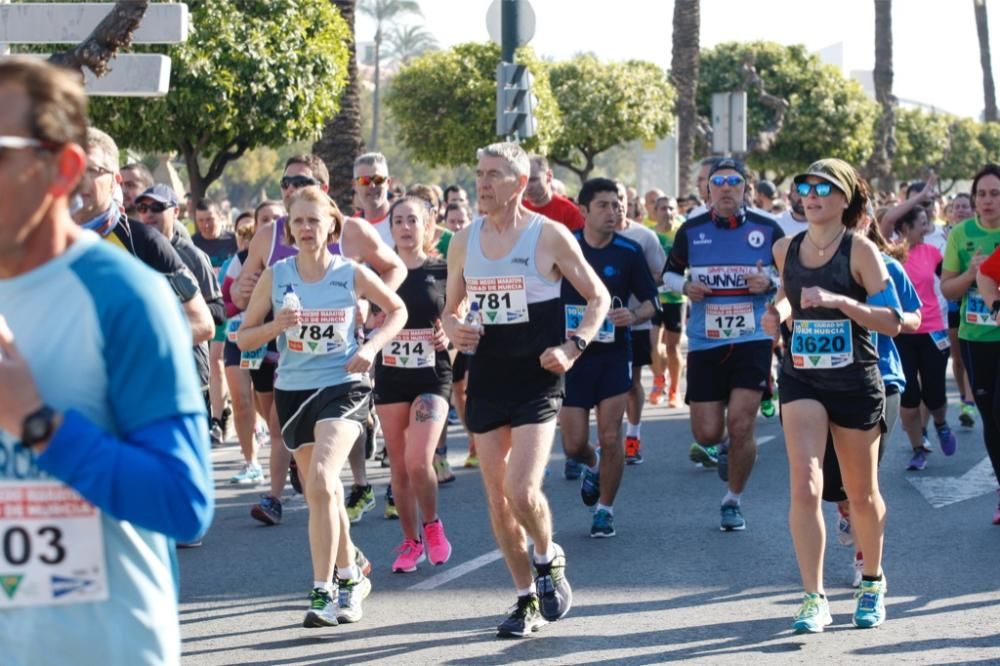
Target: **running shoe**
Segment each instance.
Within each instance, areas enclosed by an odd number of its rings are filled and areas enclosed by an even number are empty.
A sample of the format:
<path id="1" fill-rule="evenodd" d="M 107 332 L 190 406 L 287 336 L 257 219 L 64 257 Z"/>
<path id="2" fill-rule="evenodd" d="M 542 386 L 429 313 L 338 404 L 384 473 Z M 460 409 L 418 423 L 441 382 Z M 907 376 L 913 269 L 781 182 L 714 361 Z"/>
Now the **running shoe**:
<path id="1" fill-rule="evenodd" d="M 816 593 L 806 593 L 799 609 L 794 617 L 793 626 L 795 633 L 821 633 L 825 627 L 833 623 L 830 613 L 828 600 Z"/>
<path id="2" fill-rule="evenodd" d="M 386 488 L 384 512 L 384 519 L 399 519 L 398 509 L 396 507 L 390 484 Z"/>
<path id="3" fill-rule="evenodd" d="M 716 467 L 718 463 L 719 445 L 703 446 L 695 441 L 689 448 L 689 459 L 695 463 L 699 463 L 707 468 Z"/>
<path id="4" fill-rule="evenodd" d="M 229 479 L 229 484 L 244 485 L 255 485 L 264 481 L 263 471 L 259 463 L 253 462 L 243 464 L 240 472 Z"/>
<path id="5" fill-rule="evenodd" d="M 863 568 L 864 562 L 862 558 L 855 557 L 852 566 L 852 588 L 859 588 L 863 579 Z"/>
<path id="6" fill-rule="evenodd" d="M 338 625 L 337 610 L 337 603 L 333 597 L 326 589 L 314 588 L 310 593 L 310 607 L 305 616 L 302 627 L 311 628 L 332 627 Z"/>
<path id="7" fill-rule="evenodd" d="M 460 425 L 461 421 L 454 406 L 450 406 L 448 412 L 447 421 L 448 425 Z"/>
<path id="8" fill-rule="evenodd" d="M 516 604 L 510 610 L 510 614 L 497 628 L 497 636 L 507 638 L 515 637 L 519 638 L 524 637 L 536 631 L 547 623 L 540 613 L 538 596 L 533 594 L 518 597 Z"/>
<path id="9" fill-rule="evenodd" d="M 946 423 L 939 425 L 935 424 L 935 428 L 939 442 L 940 447 L 945 456 L 951 456 L 956 452 L 957 446 L 957 441 L 955 436 L 948 424 Z"/>
<path id="10" fill-rule="evenodd" d="M 398 554 L 392 566 L 393 573 L 408 573 L 416 571 L 418 564 L 426 560 L 425 551 L 423 544 L 417 541 L 410 539 L 406 539 L 393 551 Z"/>
<path id="11" fill-rule="evenodd" d="M 975 404 L 971 402 L 962 401 L 962 403 L 959 415 L 959 421 L 962 426 L 966 428 L 971 428 L 975 426 L 976 409 Z"/>
<path id="12" fill-rule="evenodd" d="M 854 544 L 854 537 L 851 530 L 850 515 L 842 512 L 838 506 L 837 540 L 839 544 L 843 546 L 849 546 Z"/>
<path id="13" fill-rule="evenodd" d="M 381 424 L 376 412 L 373 409 L 370 413 L 370 419 L 365 428 L 365 460 L 372 460 L 376 450 L 376 439 L 381 430 Z"/>
<path id="14" fill-rule="evenodd" d="M 364 576 L 370 576 L 372 568 L 372 564 L 359 547 L 355 546 L 355 564 Z"/>
<path id="15" fill-rule="evenodd" d="M 279 499 L 269 495 L 263 495 L 260 501 L 251 508 L 251 516 L 255 519 L 267 525 L 276 525 L 280 524 L 282 517 L 282 504 Z"/>
<path id="16" fill-rule="evenodd" d="M 552 561 L 547 564 L 534 563 L 536 575 L 535 582 L 542 616 L 549 621 L 554 621 L 563 617 L 571 609 L 573 596 L 571 587 L 565 575 L 566 559 L 563 549 L 557 544 L 553 543 L 552 547 L 556 553 Z"/>
<path id="17" fill-rule="evenodd" d="M 590 536 L 593 538 L 610 538 L 616 535 L 614 524 L 614 518 L 612 514 L 603 509 L 599 509 L 594 513 Z"/>
<path id="18" fill-rule="evenodd" d="M 362 601 L 369 596 L 372 586 L 369 578 L 362 574 L 359 578 L 351 581 L 339 581 L 337 621 L 341 623 L 354 623 L 360 621 L 363 616 Z"/>
<path id="19" fill-rule="evenodd" d="M 469 453 L 463 464 L 464 468 L 479 468 L 479 459 L 477 455 L 473 453 Z"/>
<path id="20" fill-rule="evenodd" d="M 372 485 L 362 486 L 353 485 L 346 505 L 346 509 L 349 520 L 353 524 L 360 522 L 366 512 L 370 511 L 375 508 L 375 500 Z"/>
<path id="21" fill-rule="evenodd" d="M 668 395 L 668 406 L 671 408 L 680 408 L 684 406 L 683 400 L 675 389 L 671 389 Z"/>
<path id="22" fill-rule="evenodd" d="M 925 453 L 932 453 L 933 449 L 931 444 L 928 438 L 928 434 L 926 428 L 922 428 L 922 439 L 920 447 Z"/>
<path id="23" fill-rule="evenodd" d="M 597 502 L 600 496 L 599 461 L 598 455 L 596 467 L 598 467 L 598 472 L 591 471 L 589 467 L 583 466 L 582 479 L 580 492 L 583 503 L 587 506 L 594 506 Z"/>
<path id="24" fill-rule="evenodd" d="M 927 465 L 927 453 L 921 448 L 914 449 L 908 465 L 907 470 L 916 471 L 923 471 Z"/>
<path id="25" fill-rule="evenodd" d="M 580 479 L 584 467 L 582 464 L 571 458 L 567 457 L 565 461 L 563 474 L 565 479 L 570 480 L 576 480 Z"/>
<path id="26" fill-rule="evenodd" d="M 380 465 L 381 468 L 389 468 L 391 465 L 389 455 L 387 449 L 385 449 L 381 452 Z"/>
<path id="27" fill-rule="evenodd" d="M 294 490 L 297 494 L 304 495 L 303 485 L 302 485 L 297 463 L 293 457 L 290 462 L 289 467 L 289 481 Z"/>
<path id="28" fill-rule="evenodd" d="M 270 444 L 270 436 L 269 431 L 263 422 L 258 422 L 255 427 L 255 431 L 254 435 L 257 446 L 262 447 Z"/>
<path id="29" fill-rule="evenodd" d="M 441 485 L 453 482 L 456 478 L 453 473 L 449 462 L 446 457 L 441 457 L 433 463 L 433 464 L 438 484 Z"/>
<path id="30" fill-rule="evenodd" d="M 666 389 L 664 376 L 655 376 L 652 390 L 649 394 L 648 399 L 649 403 L 654 406 L 662 404 L 664 400 L 664 394 Z"/>
<path id="31" fill-rule="evenodd" d="M 762 399 L 760 403 L 760 413 L 766 418 L 771 418 L 775 416 L 777 409 L 773 398 L 768 398 L 766 399 Z"/>
<path id="32" fill-rule="evenodd" d="M 719 478 L 723 481 L 728 483 L 728 443 L 719 444 L 717 459 L 717 471 Z"/>
<path id="33" fill-rule="evenodd" d="M 424 524 L 424 537 L 426 544 L 427 557 L 433 566 L 441 565 L 445 563 L 449 560 L 452 553 L 452 547 L 445 534 L 442 521 L 438 519 L 430 523 Z"/>
<path id="34" fill-rule="evenodd" d="M 233 413 L 227 398 L 227 403 L 224 407 L 218 421 L 224 437 L 228 430 L 228 426 Z"/>
<path id="35" fill-rule="evenodd" d="M 857 605 L 852 619 L 854 626 L 861 628 L 870 628 L 880 626 L 885 620 L 886 614 L 884 602 L 887 587 L 884 574 L 882 580 L 872 581 L 862 580 L 859 588 L 855 595 Z"/>
<path id="36" fill-rule="evenodd" d="M 219 421 L 213 418 L 211 422 L 210 433 L 211 447 L 220 447 L 224 445 L 224 432 Z"/>
<path id="37" fill-rule="evenodd" d="M 627 465 L 643 464 L 643 457 L 641 453 L 641 445 L 639 437 L 626 437 L 625 442 L 625 461 Z"/>
<path id="38" fill-rule="evenodd" d="M 993 525 L 1000 525 L 1000 499 L 998 499 L 998 503 L 997 508 L 993 516 L 992 521 Z M 998 493 L 998 497 L 1000 497 L 1000 489 L 996 492 Z"/>
<path id="39" fill-rule="evenodd" d="M 727 503 L 721 505 L 720 512 L 721 516 L 720 527 L 720 531 L 741 531 L 745 529 L 746 523 L 741 511 L 741 507 L 737 504 Z"/>

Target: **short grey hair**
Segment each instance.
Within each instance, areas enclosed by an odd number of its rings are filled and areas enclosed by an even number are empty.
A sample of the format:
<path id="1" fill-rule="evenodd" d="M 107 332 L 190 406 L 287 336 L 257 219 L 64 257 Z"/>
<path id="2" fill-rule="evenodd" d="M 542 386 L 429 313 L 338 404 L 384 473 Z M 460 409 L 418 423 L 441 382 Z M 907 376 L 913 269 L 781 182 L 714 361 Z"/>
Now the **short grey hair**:
<path id="1" fill-rule="evenodd" d="M 388 165 L 385 156 L 379 152 L 368 152 L 357 157 L 354 163 L 354 175 L 357 176 L 358 168 L 362 166 L 374 166 L 377 170 L 379 166 L 384 167 L 386 174 L 388 174 Z"/>
<path id="2" fill-rule="evenodd" d="M 92 127 L 88 127 L 87 132 L 87 150 L 97 149 L 104 157 L 103 162 L 97 165 L 118 174 L 120 169 L 119 152 L 118 146 L 111 136 L 99 129 Z"/>
<path id="3" fill-rule="evenodd" d="M 536 167 L 540 172 L 545 173 L 550 170 L 550 166 L 546 157 L 542 155 L 534 154 L 529 156 L 530 164 L 532 167 Z"/>
<path id="4" fill-rule="evenodd" d="M 528 155 L 519 144 L 511 142 L 497 142 L 489 145 L 477 151 L 477 159 L 481 159 L 484 157 L 496 157 L 504 160 L 510 172 L 517 177 L 523 176 L 527 177 L 530 176 L 531 163 Z"/>

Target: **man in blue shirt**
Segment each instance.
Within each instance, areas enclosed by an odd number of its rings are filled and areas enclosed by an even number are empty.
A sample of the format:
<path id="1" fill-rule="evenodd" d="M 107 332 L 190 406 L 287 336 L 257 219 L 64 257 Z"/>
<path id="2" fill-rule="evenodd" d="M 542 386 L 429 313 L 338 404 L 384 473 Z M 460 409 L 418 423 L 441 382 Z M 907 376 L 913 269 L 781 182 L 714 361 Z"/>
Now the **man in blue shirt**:
<path id="1" fill-rule="evenodd" d="M 213 513 L 213 495 L 204 408 L 187 344 L 191 337 L 179 304 L 164 278 L 72 221 L 67 203 L 86 167 L 86 96 L 76 76 L 40 61 L 13 57 L 0 62 L 0 225 L 0 530 L 9 546 L 0 555 L 0 660 L 7 664 L 178 664 L 180 655 L 174 539 L 193 541 L 206 530 Z"/>
<path id="2" fill-rule="evenodd" d="M 622 204 L 616 182 L 605 178 L 596 178 L 585 182 L 577 199 L 585 219 L 584 228 L 574 233 L 584 257 L 608 289 L 612 299 L 612 306 L 598 333 L 566 375 L 566 394 L 559 416 L 567 459 L 584 465 L 581 495 L 586 506 L 596 506 L 590 536 L 596 538 L 615 537 L 613 504 L 623 475 L 625 454 L 621 428 L 628 392 L 632 385 L 631 325 L 649 320 L 656 312 L 658 293 L 639 244 L 615 232 Z M 579 326 L 587 302 L 567 280 L 562 280 L 561 293 L 565 314 L 565 335 L 569 340 Z M 589 442 L 589 411 L 596 408 L 600 455 Z M 640 304 L 632 309 L 626 307 L 632 294 Z M 568 465 L 567 477 L 572 478 Z"/>

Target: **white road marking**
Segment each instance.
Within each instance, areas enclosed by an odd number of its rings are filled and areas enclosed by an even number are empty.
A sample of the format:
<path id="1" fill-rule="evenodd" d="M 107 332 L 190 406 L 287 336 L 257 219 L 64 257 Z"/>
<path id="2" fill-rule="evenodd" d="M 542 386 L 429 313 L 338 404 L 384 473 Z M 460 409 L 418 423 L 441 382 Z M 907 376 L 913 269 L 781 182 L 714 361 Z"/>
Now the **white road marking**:
<path id="1" fill-rule="evenodd" d="M 426 591 L 435 589 L 445 584 L 502 558 L 502 553 L 497 549 L 487 553 L 414 585 L 408 588 L 411 590 Z"/>
<path id="2" fill-rule="evenodd" d="M 996 481 L 991 464 L 987 456 L 960 477 L 921 477 L 913 475 L 907 477 L 910 482 L 925 498 L 929 503 L 935 509 L 993 492 L 996 487 Z"/>
<path id="3" fill-rule="evenodd" d="M 776 436 L 763 436 L 758 438 L 757 438 L 756 442 L 758 446 L 759 445 L 775 439 L 776 439 Z"/>

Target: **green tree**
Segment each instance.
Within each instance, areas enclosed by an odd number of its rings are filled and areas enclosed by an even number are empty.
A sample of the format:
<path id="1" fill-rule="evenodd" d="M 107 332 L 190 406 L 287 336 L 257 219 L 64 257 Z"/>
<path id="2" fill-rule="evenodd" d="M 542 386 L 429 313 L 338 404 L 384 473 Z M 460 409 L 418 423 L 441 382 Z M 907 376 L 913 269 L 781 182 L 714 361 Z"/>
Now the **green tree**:
<path id="1" fill-rule="evenodd" d="M 397 26 L 385 37 L 389 47 L 387 56 L 402 63 L 408 62 L 415 57 L 438 47 L 437 41 L 433 35 L 420 26 L 413 26 L 401 27 Z"/>
<path id="2" fill-rule="evenodd" d="M 370 150 L 377 150 L 381 91 L 381 47 L 386 36 L 385 31 L 386 26 L 403 14 L 410 13 L 421 15 L 419 3 L 413 0 L 362 0 L 358 5 L 358 9 L 375 20 L 376 26 L 376 32 L 374 38 L 374 93 L 372 111 L 374 120 L 370 144 Z"/>
<path id="3" fill-rule="evenodd" d="M 91 108 L 93 123 L 114 135 L 122 146 L 149 152 L 180 152 L 187 165 L 192 196 L 203 196 L 209 185 L 223 175 L 226 165 L 256 146 L 280 146 L 296 140 L 318 137 L 326 120 L 334 115 L 346 79 L 348 26 L 328 0 L 275 0 L 247 3 L 236 0 L 190 0 L 192 31 L 187 43 L 148 50 L 169 54 L 172 60 L 171 92 L 162 99 L 94 99 Z"/>
<path id="4" fill-rule="evenodd" d="M 980 133 L 979 138 L 985 152 L 985 158 L 983 162 L 989 161 L 996 162 L 1000 161 L 1000 122 L 985 122 L 980 125 Z M 976 165 L 976 170 L 982 167 L 983 163 Z"/>
<path id="5" fill-rule="evenodd" d="M 982 141 L 983 124 L 969 118 L 953 118 L 948 127 L 947 135 L 948 145 L 939 167 L 939 172 L 942 183 L 948 181 L 947 186 L 941 187 L 942 191 L 947 192 L 951 190 L 956 181 L 969 179 L 987 161 L 987 151 Z"/>
<path id="6" fill-rule="evenodd" d="M 942 162 L 948 147 L 948 131 L 950 118 L 943 114 L 935 114 L 917 109 L 906 108 L 896 111 L 896 133 L 897 147 L 893 162 L 893 175 L 900 180 L 912 180 L 926 178 L 928 170 L 933 169 L 937 170 Z"/>
<path id="7" fill-rule="evenodd" d="M 844 77 L 837 68 L 824 64 L 801 45 L 787 46 L 769 42 L 730 42 L 701 53 L 698 105 L 701 115 L 710 118 L 712 93 L 746 89 L 748 96 L 747 135 L 754 137 L 768 133 L 780 111 L 762 100 L 761 86 L 768 96 L 785 100 L 787 104 L 779 130 L 766 150 L 753 150 L 747 157 L 751 168 L 774 171 L 779 180 L 821 157 L 838 157 L 856 165 L 864 164 L 872 150 L 874 121 L 878 113 L 878 106 L 865 95 L 861 85 Z M 747 64 L 754 69 L 748 73 Z"/>
<path id="8" fill-rule="evenodd" d="M 691 166 L 693 160 L 698 127 L 696 99 L 699 82 L 700 0 L 674 0 L 672 54 L 670 77 L 677 94 L 678 137 L 677 141 L 678 165 L 678 193 L 690 192 Z"/>
<path id="9" fill-rule="evenodd" d="M 552 161 L 572 171 L 583 183 L 594 169 L 596 156 L 612 147 L 638 139 L 653 140 L 666 136 L 673 129 L 674 93 L 664 71 L 653 63 L 637 61 L 602 63 L 590 54 L 578 56 L 571 60 L 550 65 L 548 72 L 549 81 L 559 107 L 563 127 L 550 151 Z"/>
<path id="10" fill-rule="evenodd" d="M 431 52 L 418 57 L 400 69 L 386 95 L 386 104 L 397 124 L 399 142 L 409 150 L 415 159 L 432 166 L 458 166 L 474 163 L 476 149 L 496 141 L 496 68 L 500 61 L 500 48 L 497 44 L 465 43 L 444 51 Z M 528 48 L 517 51 L 517 62 L 527 65 L 534 78 L 532 93 L 540 100 L 535 115 L 539 134 L 523 143 L 527 149 L 545 153 L 560 129 L 559 109 L 553 96 L 545 67 L 534 57 Z"/>

